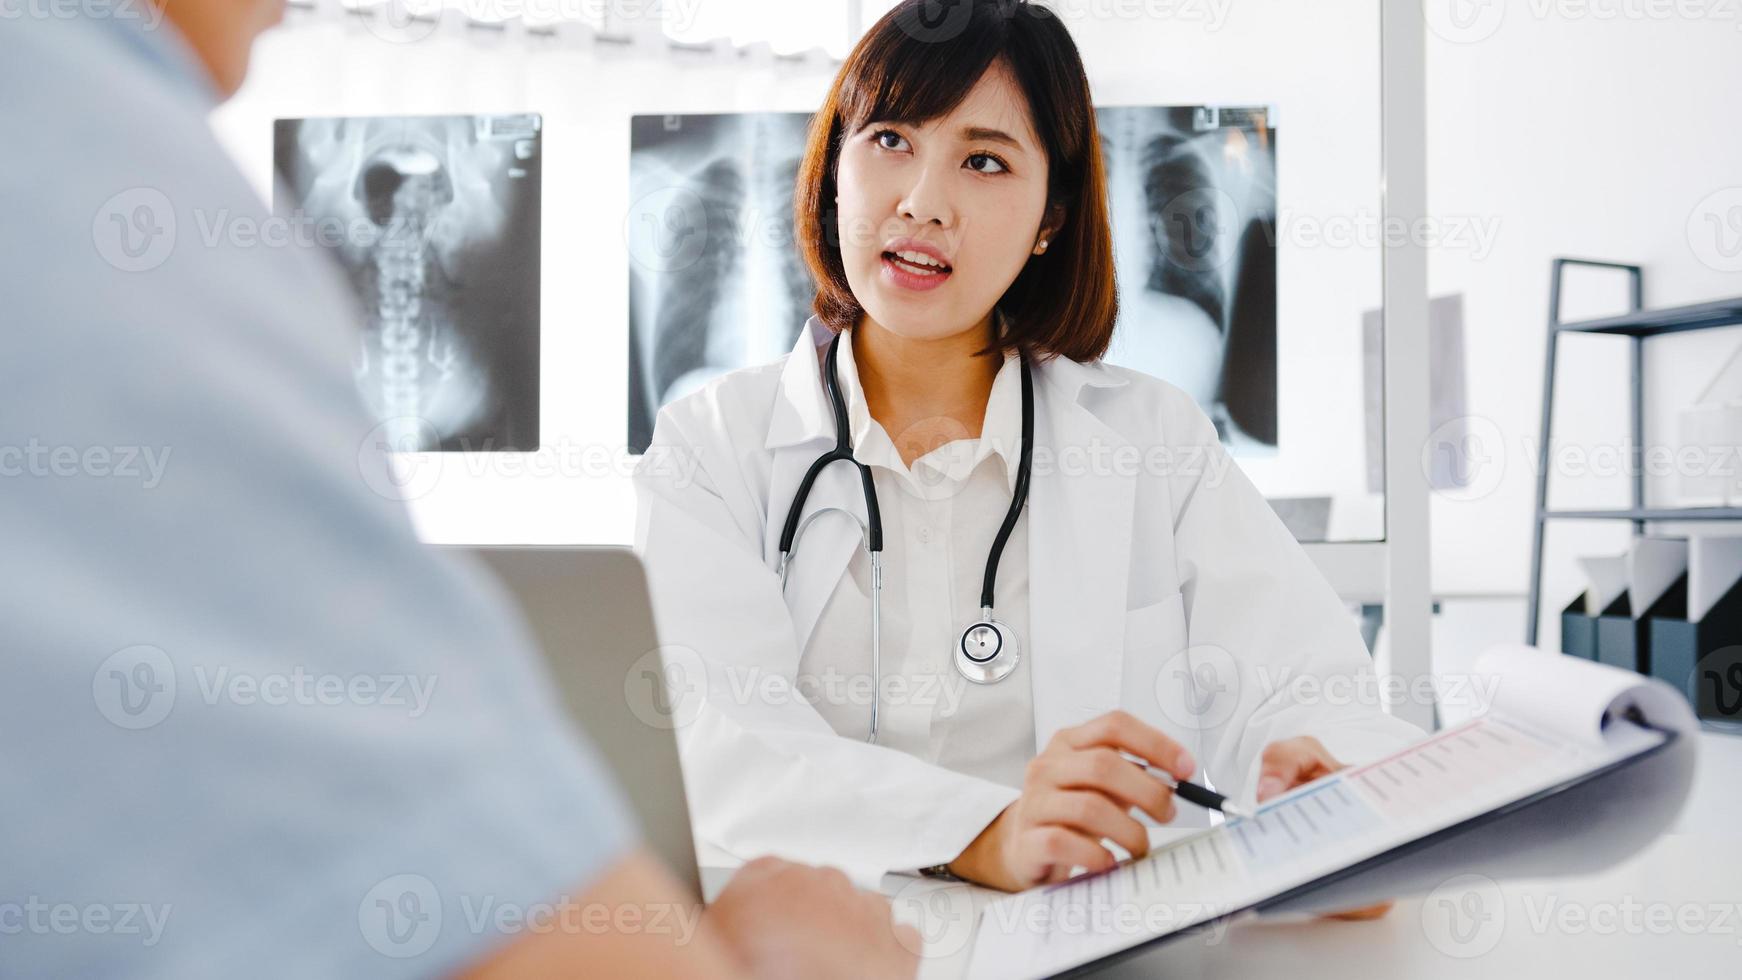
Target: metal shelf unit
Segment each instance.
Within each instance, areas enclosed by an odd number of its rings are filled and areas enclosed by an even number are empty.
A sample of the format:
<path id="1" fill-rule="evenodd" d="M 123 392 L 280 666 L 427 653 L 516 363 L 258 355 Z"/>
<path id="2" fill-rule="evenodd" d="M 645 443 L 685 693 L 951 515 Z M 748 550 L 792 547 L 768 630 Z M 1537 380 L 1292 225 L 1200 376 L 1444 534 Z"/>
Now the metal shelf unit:
<path id="1" fill-rule="evenodd" d="M 1678 307 L 1651 310 L 1643 309 L 1641 266 L 1572 258 L 1556 258 L 1552 267 L 1548 337 L 1537 476 L 1527 643 L 1536 645 L 1539 633 L 1543 554 L 1547 524 L 1549 520 L 1631 520 L 1636 533 L 1643 532 L 1647 521 L 1693 521 L 1742 519 L 1742 507 L 1648 508 L 1644 506 L 1643 433 L 1643 347 L 1645 339 L 1665 334 L 1742 324 L 1742 297 Z M 1548 510 L 1547 503 L 1557 356 L 1560 337 L 1569 333 L 1630 337 L 1631 508 L 1604 510 Z M 1624 270 L 1630 277 L 1630 312 L 1620 316 L 1562 323 L 1560 315 L 1563 273 L 1569 265 Z"/>

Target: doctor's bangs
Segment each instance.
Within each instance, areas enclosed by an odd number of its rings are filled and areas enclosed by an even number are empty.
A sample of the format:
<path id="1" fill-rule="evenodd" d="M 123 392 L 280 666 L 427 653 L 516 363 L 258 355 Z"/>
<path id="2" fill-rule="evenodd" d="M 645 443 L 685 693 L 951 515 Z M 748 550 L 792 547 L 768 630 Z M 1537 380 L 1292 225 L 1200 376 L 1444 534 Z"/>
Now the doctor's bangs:
<path id="1" fill-rule="evenodd" d="M 1067 217 L 1043 254 L 1032 256 L 997 304 L 1008 320 L 1004 349 L 1088 361 L 1104 354 L 1110 342 L 1117 306 L 1103 162 L 1088 82 L 1076 47 L 1063 23 L 1046 7 L 1017 0 L 904 0 L 873 25 L 850 52 L 811 124 L 796 183 L 794 201 L 796 243 L 818 287 L 812 309 L 834 331 L 855 325 L 863 310 L 849 289 L 839 249 L 835 175 L 843 140 L 874 119 L 917 124 L 951 113 L 993 64 L 1006 65 L 1027 99 L 1031 123 L 1048 157 L 1048 207 L 1063 205 Z"/>

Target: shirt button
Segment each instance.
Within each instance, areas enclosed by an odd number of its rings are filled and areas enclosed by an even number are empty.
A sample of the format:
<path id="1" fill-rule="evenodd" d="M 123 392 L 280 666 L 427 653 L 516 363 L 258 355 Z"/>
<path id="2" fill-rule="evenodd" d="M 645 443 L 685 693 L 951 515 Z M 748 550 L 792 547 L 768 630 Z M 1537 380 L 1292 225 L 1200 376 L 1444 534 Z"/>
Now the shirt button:
<path id="1" fill-rule="evenodd" d="M 923 543 L 928 543 L 931 539 L 931 531 L 929 527 L 921 527 L 918 531 L 918 538 Z"/>

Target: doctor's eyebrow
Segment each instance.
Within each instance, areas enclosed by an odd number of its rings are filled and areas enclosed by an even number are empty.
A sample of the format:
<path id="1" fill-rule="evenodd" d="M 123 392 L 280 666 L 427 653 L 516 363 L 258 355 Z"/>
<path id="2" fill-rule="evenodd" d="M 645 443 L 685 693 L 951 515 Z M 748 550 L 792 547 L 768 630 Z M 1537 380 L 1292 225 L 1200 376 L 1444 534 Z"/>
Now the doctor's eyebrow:
<path id="1" fill-rule="evenodd" d="M 972 126 L 964 126 L 959 132 L 965 141 L 985 141 L 1001 143 L 1019 150 L 1025 150 L 1026 146 L 1019 140 L 1001 130 L 986 127 Z"/>
<path id="2" fill-rule="evenodd" d="M 1027 152 L 1028 146 L 1017 138 L 1002 130 L 990 127 L 967 125 L 958 129 L 958 135 L 963 142 L 985 141 L 1003 144 L 1022 152 Z M 879 127 L 894 125 L 916 125 L 894 120 L 870 120 L 858 129 L 860 133 Z"/>

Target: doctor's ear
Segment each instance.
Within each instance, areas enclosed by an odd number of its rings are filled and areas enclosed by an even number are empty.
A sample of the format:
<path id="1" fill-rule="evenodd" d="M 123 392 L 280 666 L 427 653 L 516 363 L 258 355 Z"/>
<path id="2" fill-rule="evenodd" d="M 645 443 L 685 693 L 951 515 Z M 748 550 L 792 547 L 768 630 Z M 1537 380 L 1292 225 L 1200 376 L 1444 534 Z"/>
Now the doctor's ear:
<path id="1" fill-rule="evenodd" d="M 1046 220 L 1042 225 L 1037 235 L 1036 242 L 1032 250 L 1032 254 L 1039 255 L 1045 252 L 1051 240 L 1062 227 L 1065 217 L 1065 210 L 1063 205 L 1050 205 L 1047 211 Z"/>

